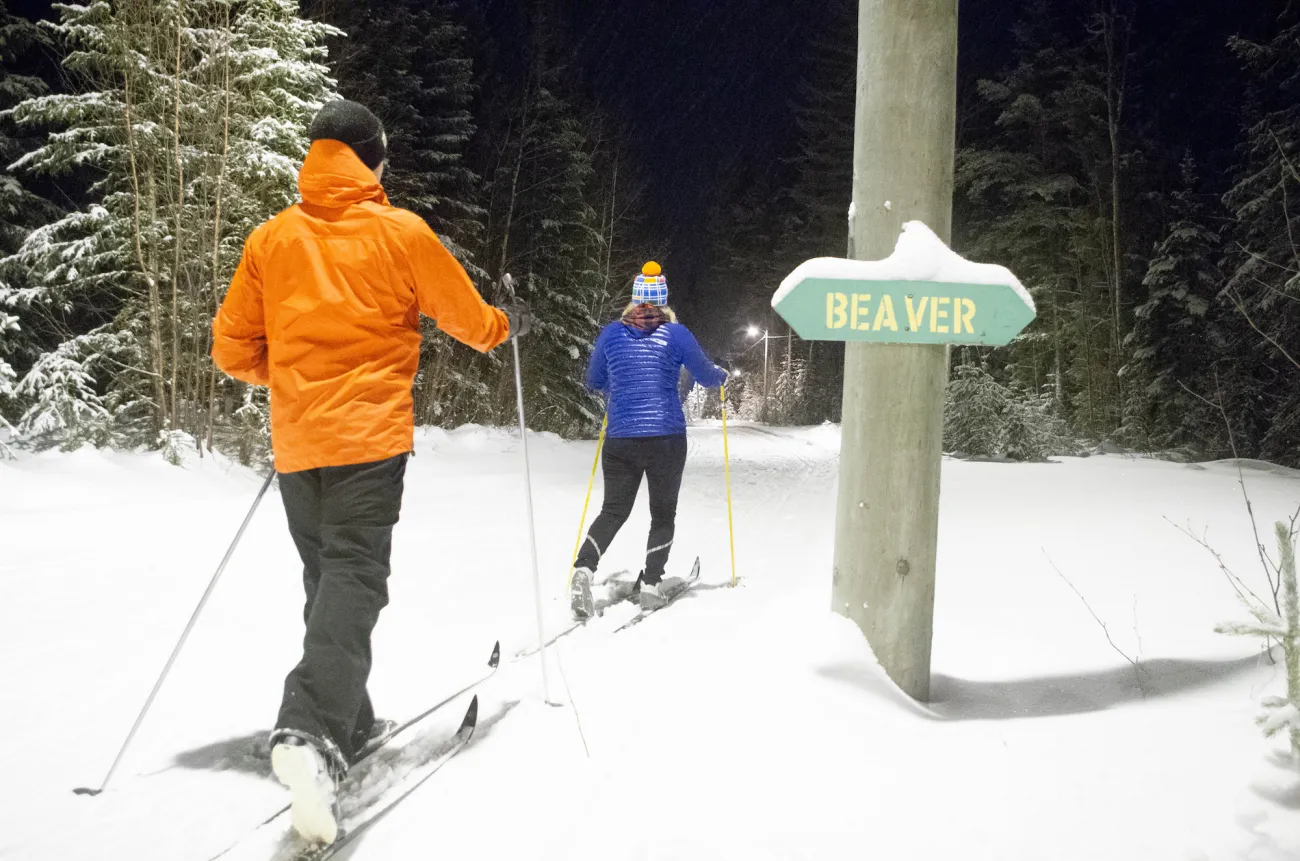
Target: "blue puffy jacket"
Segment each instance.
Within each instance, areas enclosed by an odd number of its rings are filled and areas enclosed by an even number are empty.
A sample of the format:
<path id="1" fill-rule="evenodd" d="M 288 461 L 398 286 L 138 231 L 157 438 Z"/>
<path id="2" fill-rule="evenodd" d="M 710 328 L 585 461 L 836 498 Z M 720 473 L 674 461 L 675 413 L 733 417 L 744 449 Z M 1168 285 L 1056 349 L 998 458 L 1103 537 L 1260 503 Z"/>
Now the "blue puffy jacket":
<path id="1" fill-rule="evenodd" d="M 597 338 L 588 368 L 586 382 L 589 389 L 606 393 L 608 416 L 607 436 L 611 438 L 659 436 L 686 433 L 686 422 L 678 387 L 681 367 L 685 367 L 698 383 L 707 387 L 721 386 L 728 374 L 707 358 L 689 329 L 679 323 L 665 322 L 642 328 L 621 319 L 607 325 Z"/>

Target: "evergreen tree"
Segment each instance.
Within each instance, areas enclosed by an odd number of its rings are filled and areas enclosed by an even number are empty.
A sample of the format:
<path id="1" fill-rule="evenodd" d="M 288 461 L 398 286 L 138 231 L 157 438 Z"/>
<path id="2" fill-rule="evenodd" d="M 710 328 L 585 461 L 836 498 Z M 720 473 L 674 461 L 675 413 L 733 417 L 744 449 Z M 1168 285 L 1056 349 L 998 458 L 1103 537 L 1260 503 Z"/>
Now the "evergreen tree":
<path id="1" fill-rule="evenodd" d="M 588 114 L 586 136 L 593 172 L 587 196 L 597 214 L 598 260 L 602 270 L 602 305 L 592 311 L 599 323 L 620 317 L 629 297 L 633 280 L 646 260 L 664 260 L 669 250 L 663 239 L 647 235 L 641 207 L 649 182 L 625 142 L 634 135 L 628 127 L 614 122 L 604 115 L 593 112 Z"/>
<path id="2" fill-rule="evenodd" d="M 773 275 L 776 285 L 792 267 L 807 259 L 820 256 L 846 257 L 848 244 L 848 210 L 851 199 L 857 89 L 857 3 L 850 0 L 832 0 L 824 8 L 820 35 L 813 40 L 807 71 L 795 109 L 798 127 L 798 150 L 792 161 L 796 172 L 790 195 L 790 210 L 782 226 L 780 264 L 788 268 Z M 844 344 L 836 342 L 811 342 L 806 344 L 796 341 L 798 352 L 807 354 L 797 424 L 840 420 L 843 382 Z"/>
<path id="3" fill-rule="evenodd" d="M 1295 239 L 1295 227 L 1300 216 L 1300 56 L 1295 47 L 1300 35 L 1300 12 L 1289 7 L 1271 40 L 1259 43 L 1236 37 L 1231 46 L 1252 78 L 1246 99 L 1244 140 L 1240 167 L 1224 201 L 1234 218 L 1230 243 L 1241 251 L 1229 255 L 1226 295 L 1244 323 L 1230 348 L 1235 360 L 1226 377 L 1227 408 L 1241 443 L 1257 449 L 1262 457 L 1295 463 L 1295 451 L 1300 442 L 1300 365 L 1300 315 L 1294 308 L 1300 288 L 1300 258 Z"/>
<path id="4" fill-rule="evenodd" d="M 1041 461 L 1052 455 L 1074 454 L 1079 446 L 1061 415 L 1050 385 L 1046 385 L 1038 394 L 1018 388 L 1010 389 L 1003 419 L 1003 452 L 1008 458 L 1019 461 Z"/>
<path id="5" fill-rule="evenodd" d="M 1229 635 L 1259 637 L 1270 650 L 1274 641 L 1280 644 L 1283 656 L 1285 690 L 1283 696 L 1269 696 L 1262 701 L 1263 712 L 1255 718 L 1266 738 L 1285 733 L 1292 756 L 1300 763 L 1300 586 L 1297 582 L 1296 563 L 1296 536 L 1292 525 L 1279 520 L 1273 525 L 1279 553 L 1276 567 L 1278 578 L 1271 607 L 1252 592 L 1237 591 L 1243 604 L 1254 618 L 1254 622 L 1230 622 L 1217 625 L 1215 630 Z M 1269 582 L 1273 584 L 1273 573 L 1266 564 L 1266 572 Z"/>
<path id="6" fill-rule="evenodd" d="M 970 456 L 992 457 L 1002 452 L 1005 440 L 1004 414 L 1010 399 L 1007 390 L 982 367 L 963 364 L 956 369 L 948 386 L 944 418 L 944 446 L 946 450 Z"/>
<path id="7" fill-rule="evenodd" d="M 0 358 L 0 460 L 12 458 L 12 452 L 8 438 L 17 432 L 6 416 L 4 407 L 16 397 L 15 383 L 18 377 L 12 367 L 4 358 Z M 0 309 L 0 339 L 11 337 L 19 333 L 18 318 Z"/>
<path id="8" fill-rule="evenodd" d="M 791 194 L 795 212 L 790 232 L 785 238 L 794 255 L 804 259 L 820 256 L 845 256 L 848 239 L 848 210 L 852 192 L 856 105 L 858 4 L 852 0 L 829 0 L 820 36 L 813 40 L 809 58 L 810 69 L 801 88 L 799 103 L 795 105 L 799 136 L 799 149 L 793 160 L 797 173 Z"/>
<path id="9" fill-rule="evenodd" d="M 1210 386 L 1211 367 L 1226 345 L 1214 311 L 1224 281 L 1218 263 L 1222 253 L 1221 237 L 1211 226 L 1210 212 L 1199 199 L 1195 163 L 1187 156 L 1182 163 L 1183 189 L 1170 196 L 1171 222 L 1166 236 L 1157 247 L 1142 283 L 1146 291 L 1146 301 L 1135 310 L 1135 327 L 1128 340 L 1132 358 L 1124 373 L 1140 387 L 1128 423 L 1135 429 L 1127 435 L 1132 442 L 1142 441 L 1158 450 L 1187 447 L 1200 448 L 1220 435 L 1220 416 L 1209 413 L 1204 398 L 1215 396 Z"/>
<path id="10" fill-rule="evenodd" d="M 346 34 L 331 41 L 332 67 L 341 96 L 366 104 L 384 124 L 388 140 L 389 159 L 384 178 L 385 188 L 392 202 L 421 216 L 476 280 L 486 274 L 477 261 L 487 211 L 478 202 L 480 179 L 467 162 L 466 151 L 478 127 L 472 111 L 475 97 L 474 69 L 468 46 L 469 35 L 451 0 L 394 0 L 377 8 L 342 2 L 321 3 L 324 18 Z"/>
<path id="11" fill-rule="evenodd" d="M 41 77 L 20 72 L 20 64 L 30 58 L 33 48 L 48 45 L 48 37 L 32 22 L 11 15 L 4 3 L 0 1 L 0 114 L 3 118 L 0 128 L 0 205 L 0 256 L 10 255 L 19 248 L 30 230 L 59 214 L 55 206 L 23 185 L 8 167 L 33 145 L 32 136 L 15 127 L 8 113 L 18 102 L 46 94 L 48 87 Z M 0 274 L 0 431 L 15 432 L 11 422 L 17 418 L 16 382 L 20 373 L 25 373 L 35 355 L 39 353 L 40 332 L 35 326 L 21 327 L 17 315 L 21 296 L 28 295 L 32 288 L 30 272 L 14 267 Z M 0 438 L 0 459 L 11 454 L 4 440 Z"/>
<path id="12" fill-rule="evenodd" d="M 1077 449 L 1077 443 L 1062 417 L 1050 384 L 1037 393 L 1017 386 L 1007 387 L 998 382 L 984 366 L 963 364 L 956 367 L 950 378 L 945 404 L 944 449 L 975 457 L 1005 457 L 1020 461 L 1039 461 L 1051 455 L 1070 453 Z"/>
<path id="13" fill-rule="evenodd" d="M 365 104 L 382 120 L 388 137 L 389 162 L 384 175 L 385 190 L 394 205 L 410 210 L 425 220 L 475 281 L 483 284 L 487 277 L 483 259 L 487 213 L 480 201 L 482 181 L 468 161 L 469 144 L 479 130 L 473 110 L 476 92 L 468 29 L 450 0 L 400 0 L 377 7 L 327 0 L 317 0 L 321 16 L 347 34 L 331 44 L 332 65 L 341 95 Z M 421 363 L 415 386 L 417 420 L 423 424 L 448 425 L 484 420 L 491 416 L 491 389 L 485 381 L 501 370 L 499 357 L 482 357 L 438 330 L 434 322 L 422 317 Z"/>
<path id="14" fill-rule="evenodd" d="M 19 301 L 45 309 L 62 309 L 68 321 L 59 347 L 38 361 L 20 385 L 19 392 L 54 387 L 92 407 L 87 411 L 40 401 L 23 418 L 24 425 L 47 435 L 175 444 L 175 431 L 211 441 L 219 416 L 224 424 L 241 398 L 239 385 L 218 376 L 209 359 L 211 319 L 250 229 L 296 199 L 296 173 L 307 148 L 305 126 L 331 90 L 320 47 L 330 28 L 300 19 L 294 0 L 132 0 L 59 7 L 63 18 L 54 28 L 70 48 L 63 65 L 78 80 L 77 92 L 26 99 L 13 113 L 20 125 L 51 131 L 43 145 L 19 160 L 16 166 L 40 176 L 65 177 L 90 168 L 89 205 L 32 232 L 2 264 L 32 271 L 36 277 Z M 79 430 L 72 425 L 82 421 L 109 422 L 107 427 Z M 77 384 L 59 386 L 46 375 L 54 371 Z"/>
<path id="15" fill-rule="evenodd" d="M 564 69 L 552 59 L 558 53 L 544 20 L 539 20 L 535 46 L 522 96 L 507 109 L 501 157 L 491 175 L 491 221 L 493 231 L 489 262 L 497 277 L 511 273 L 536 317 L 533 330 L 523 342 L 523 380 L 533 426 L 568 436 L 591 432 L 600 422 L 600 402 L 584 388 L 584 371 L 599 324 L 593 315 L 605 300 L 599 217 L 589 201 L 593 172 L 591 145 L 577 100 L 563 91 Z M 499 385 L 498 404 L 505 401 L 509 383 L 504 374 Z"/>
<path id="16" fill-rule="evenodd" d="M 957 154 L 957 183 L 961 198 L 955 244 L 969 257 L 1002 261 L 1026 284 L 1039 309 L 1038 317 L 1001 357 L 1009 380 L 1035 392 L 1049 379 L 1057 382 L 1055 395 L 1077 427 L 1093 435 L 1107 434 L 1121 423 L 1124 393 L 1118 377 L 1131 297 L 1131 260 L 1124 237 L 1137 232 L 1122 221 L 1138 191 L 1120 174 L 1137 153 L 1124 145 L 1122 104 L 1126 86 L 1126 18 L 1116 3 L 1103 3 L 1083 18 L 1036 0 L 1017 29 L 1017 63 L 1011 70 L 979 84 L 980 99 L 993 110 L 990 123 L 973 125 L 966 133 L 974 139 Z"/>

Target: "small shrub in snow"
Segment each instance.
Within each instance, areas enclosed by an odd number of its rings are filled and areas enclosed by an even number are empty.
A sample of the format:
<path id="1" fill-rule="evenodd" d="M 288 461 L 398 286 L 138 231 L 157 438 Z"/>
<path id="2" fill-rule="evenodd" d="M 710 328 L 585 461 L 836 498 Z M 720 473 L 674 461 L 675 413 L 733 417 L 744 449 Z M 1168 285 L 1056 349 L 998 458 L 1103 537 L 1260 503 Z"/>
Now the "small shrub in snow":
<path id="1" fill-rule="evenodd" d="M 1028 392 L 1012 391 L 1004 413 L 1004 452 L 1011 459 L 1026 461 L 1045 460 L 1048 456 L 1070 453 L 1076 450 L 1078 445 L 1056 406 L 1055 400 L 1048 391 L 1037 395 Z"/>
<path id="2" fill-rule="evenodd" d="M 1019 389 L 1005 387 L 983 368 L 972 365 L 962 365 L 955 369 L 947 391 L 945 407 L 944 449 L 973 457 L 1002 457 L 1022 461 L 1045 460 L 1048 456 L 1075 453 L 1079 444 L 1061 416 L 1050 390 L 1037 394 Z"/>
<path id="3" fill-rule="evenodd" d="M 1002 454 L 1006 430 L 1004 416 L 1010 397 L 1008 390 L 999 383 L 983 368 L 970 365 L 958 366 L 948 387 L 945 409 L 944 448 L 971 456 L 994 456 Z"/>
<path id="4" fill-rule="evenodd" d="M 73 450 L 84 444 L 101 445 L 108 439 L 113 417 L 99 392 L 92 370 L 101 355 L 92 347 L 93 336 L 68 340 L 54 350 L 42 356 L 15 389 L 16 396 L 31 404 L 19 421 L 17 432 L 40 450 L 58 446 L 65 450 Z M 91 355 L 85 355 L 87 347 Z"/>
<path id="5" fill-rule="evenodd" d="M 1255 719 L 1268 738 L 1282 732 L 1288 733 L 1292 755 L 1300 762 L 1300 593 L 1297 589 L 1295 562 L 1295 535 L 1287 524 L 1279 521 L 1274 525 L 1280 554 L 1279 572 L 1280 612 L 1268 606 L 1252 594 L 1250 599 L 1240 592 L 1244 603 L 1255 622 L 1236 622 L 1220 624 L 1215 630 L 1226 634 L 1261 637 L 1268 641 L 1275 639 L 1281 644 L 1286 672 L 1286 697 L 1267 697 L 1263 702 L 1264 712 Z"/>
<path id="6" fill-rule="evenodd" d="M 173 429 L 160 432 L 158 442 L 162 454 L 167 461 L 173 465 L 184 467 L 199 456 L 199 449 L 197 441 L 188 433 L 183 430 Z"/>
<path id="7" fill-rule="evenodd" d="M 255 458 L 259 459 L 268 455 L 270 451 L 270 416 L 266 390 L 249 386 L 245 388 L 243 405 L 235 411 L 235 436 L 239 460 L 242 465 L 250 465 Z"/>

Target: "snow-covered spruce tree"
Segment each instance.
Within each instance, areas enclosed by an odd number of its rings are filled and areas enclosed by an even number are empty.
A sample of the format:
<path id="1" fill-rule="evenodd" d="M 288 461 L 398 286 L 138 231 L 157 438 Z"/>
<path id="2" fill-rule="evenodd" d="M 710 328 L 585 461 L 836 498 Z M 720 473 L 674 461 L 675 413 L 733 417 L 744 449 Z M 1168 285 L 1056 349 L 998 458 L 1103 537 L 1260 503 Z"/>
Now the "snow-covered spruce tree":
<path id="1" fill-rule="evenodd" d="M 63 65 L 76 84 L 74 93 L 27 99 L 13 111 L 20 125 L 51 131 L 44 145 L 18 161 L 18 168 L 51 177 L 91 174 L 90 206 L 34 231 L 6 262 L 40 274 L 26 301 L 67 312 L 73 320 L 56 355 L 70 364 L 92 356 L 98 366 L 82 377 L 85 387 L 66 390 L 93 394 L 110 415 L 114 442 L 160 446 L 178 429 L 211 442 L 216 425 L 229 420 L 238 389 L 214 371 L 209 358 L 211 320 L 249 230 L 296 199 L 296 169 L 306 151 L 305 126 L 331 89 L 319 47 L 329 28 L 301 19 L 292 0 L 125 0 L 60 7 L 61 21 L 52 27 L 70 49 Z M 43 420 L 45 405 L 23 417 L 27 427 L 43 427 L 52 442 L 60 426 L 72 438 L 79 432 L 66 424 L 83 413 L 63 410 L 63 421 Z"/>
<path id="2" fill-rule="evenodd" d="M 726 400 L 727 416 L 729 421 L 744 421 L 755 422 L 759 420 L 763 401 L 761 377 L 756 377 L 752 374 L 735 374 L 730 379 L 726 392 Z M 719 403 L 718 418 L 721 418 L 721 405 Z"/>
<path id="3" fill-rule="evenodd" d="M 1197 198 L 1195 163 L 1187 156 L 1181 166 L 1183 188 L 1171 196 L 1171 224 L 1148 266 L 1143 282 L 1147 298 L 1135 311 L 1135 325 L 1126 342 L 1132 358 L 1122 373 L 1142 390 L 1133 400 L 1134 413 L 1126 418 L 1126 425 L 1137 424 L 1142 430 L 1126 434 L 1128 443 L 1144 443 L 1157 450 L 1199 446 L 1221 429 L 1220 417 L 1211 414 L 1204 400 L 1188 392 L 1184 385 L 1213 398 L 1210 368 L 1223 343 L 1223 334 L 1211 312 L 1224 283 L 1219 263 L 1222 243 L 1206 205 Z"/>
<path id="4" fill-rule="evenodd" d="M 239 261 L 244 240 L 259 223 L 297 202 L 297 174 L 310 146 L 305 133 L 312 117 L 325 101 L 339 97 L 325 64 L 327 39 L 340 33 L 328 24 L 299 17 L 297 0 L 256 0 L 246 3 L 220 2 L 222 9 L 235 12 L 228 36 L 229 49 L 213 56 L 214 63 L 220 63 L 221 143 L 217 169 L 211 173 L 209 198 L 214 208 L 204 230 L 211 230 L 207 249 L 212 307 L 203 322 L 204 350 L 210 352 L 210 322 Z M 217 372 L 205 353 L 204 367 L 208 374 L 206 437 L 210 445 L 218 428 L 229 436 L 243 463 L 269 451 L 269 404 L 266 391 L 249 391 L 249 387 Z"/>
<path id="5" fill-rule="evenodd" d="M 1288 735 L 1292 755 L 1300 763 L 1300 590 L 1297 585 L 1296 564 L 1296 537 L 1288 524 L 1280 521 L 1274 524 L 1280 559 L 1277 567 L 1280 577 L 1280 613 L 1252 595 L 1248 599 L 1239 587 L 1238 593 L 1255 621 L 1250 623 L 1226 623 L 1216 626 L 1216 631 L 1233 635 L 1262 637 L 1267 641 L 1276 640 L 1282 648 L 1284 661 L 1286 690 L 1285 697 L 1268 697 L 1263 703 L 1265 711 L 1256 720 L 1268 738 L 1282 732 Z"/>
<path id="6" fill-rule="evenodd" d="M 104 388 L 103 379 L 112 373 L 104 367 L 107 357 L 130 353 L 135 345 L 133 341 L 123 347 L 118 336 L 102 329 L 66 341 L 54 350 L 41 356 L 15 389 L 15 395 L 30 405 L 17 426 L 18 435 L 39 449 L 59 445 L 64 450 L 72 450 L 86 444 L 101 446 L 113 442 L 114 406 L 98 393 Z"/>
<path id="7" fill-rule="evenodd" d="M 807 364 L 804 359 L 791 357 L 782 362 L 773 387 L 772 421 L 777 424 L 790 425 L 807 423 L 804 418 L 807 394 Z"/>
<path id="8" fill-rule="evenodd" d="M 1035 393 L 1016 387 L 1009 390 L 1004 414 L 1003 435 L 1003 453 L 1010 459 L 1021 461 L 1042 461 L 1050 456 L 1071 453 L 1079 447 L 1061 415 L 1050 384 L 1046 384 L 1041 392 Z"/>
<path id="9" fill-rule="evenodd" d="M 982 367 L 962 364 L 955 369 L 947 390 L 944 421 L 944 449 L 970 456 L 992 457 L 1002 453 L 1005 438 L 1005 413 L 1010 397 L 1009 392 Z"/>
<path id="10" fill-rule="evenodd" d="M 476 280 L 487 275 L 477 263 L 487 211 L 478 203 L 480 180 L 464 156 L 478 126 L 471 111 L 476 90 L 466 27 L 458 20 L 456 6 L 447 0 L 395 0 L 378 6 L 317 0 L 324 19 L 345 34 L 330 40 L 331 65 L 341 96 L 366 104 L 383 122 L 388 140 L 388 162 L 383 183 L 392 202 L 422 217 Z"/>
<path id="11" fill-rule="evenodd" d="M 0 1 L 0 259 L 18 250 L 32 228 L 59 216 L 57 207 L 22 184 L 7 167 L 35 145 L 37 138 L 17 128 L 8 112 L 19 102 L 45 94 L 49 90 L 43 78 L 18 72 L 19 63 L 28 59 L 35 48 L 48 46 L 49 36 L 34 23 L 11 15 L 4 3 Z M 31 289 L 31 273 L 18 266 L 0 272 L 0 432 L 13 434 L 13 424 L 21 416 L 22 406 L 15 396 L 14 384 L 19 374 L 25 373 L 40 350 L 44 328 L 36 317 L 20 322 L 23 307 L 19 299 Z M 10 456 L 10 448 L 0 438 L 0 459 Z"/>
<path id="12" fill-rule="evenodd" d="M 1037 302 L 1038 317 L 1008 351 L 1009 380 L 1035 392 L 1050 378 L 1059 385 L 1056 395 L 1074 426 L 1095 436 L 1110 433 L 1121 421 L 1125 391 L 1118 376 L 1135 280 L 1129 248 L 1142 236 L 1133 209 L 1141 191 L 1124 170 L 1141 148 L 1123 126 L 1126 57 L 1124 1 L 1090 4 L 1099 14 L 1086 14 L 1089 4 L 1052 4 L 1047 0 L 1033 0 L 1016 27 L 1016 63 L 993 79 L 978 82 L 983 110 L 973 110 L 956 161 L 957 216 L 954 243 L 966 257 L 998 260 L 1016 272 Z"/>
<path id="13" fill-rule="evenodd" d="M 422 217 L 480 286 L 488 279 L 481 263 L 487 212 L 480 204 L 481 180 L 468 163 L 467 149 L 478 128 L 472 110 L 476 89 L 467 28 L 459 19 L 455 5 L 445 0 L 397 0 L 379 6 L 319 0 L 314 4 L 323 18 L 347 34 L 331 41 L 331 63 L 341 95 L 367 105 L 383 121 L 388 138 L 389 161 L 383 182 L 391 202 Z M 424 339 L 415 387 L 416 417 L 421 424 L 450 425 L 487 420 L 491 415 L 491 390 L 485 382 L 501 371 L 501 356 L 482 356 L 440 332 L 431 320 L 422 317 Z"/>
<path id="14" fill-rule="evenodd" d="M 12 458 L 13 454 L 9 441 L 17 431 L 5 416 L 5 405 L 15 400 L 16 394 L 15 383 L 17 379 L 15 370 L 0 356 L 0 460 Z M 0 308 L 0 339 L 19 330 L 18 319 Z"/>
<path id="15" fill-rule="evenodd" d="M 592 178 L 588 185 L 587 198 L 597 213 L 596 232 L 596 257 L 601 269 L 601 302 L 591 309 L 594 319 L 602 323 L 620 316 L 628 300 L 631 280 L 647 260 L 664 260 L 669 252 L 668 241 L 660 236 L 648 237 L 643 204 L 651 182 L 628 143 L 637 135 L 629 126 L 619 124 L 603 114 L 590 110 L 584 114 L 586 146 L 592 160 Z"/>
<path id="16" fill-rule="evenodd" d="M 688 422 L 714 421 L 721 419 L 721 401 L 716 390 L 709 389 L 693 384 L 683 404 L 684 411 Z M 727 390 L 728 400 L 732 400 L 731 391 Z M 729 406 L 729 418 L 731 415 Z"/>
<path id="17" fill-rule="evenodd" d="M 233 413 L 233 422 L 228 430 L 231 439 L 232 449 L 242 464 L 249 464 L 259 457 L 268 456 L 270 452 L 270 431 L 268 390 L 261 387 L 243 386 L 243 402 Z"/>
<path id="18" fill-rule="evenodd" d="M 824 30 L 815 40 L 808 59 L 809 71 L 801 84 L 794 111 L 799 131 L 799 149 L 793 160 L 798 174 L 790 194 L 797 216 L 787 241 L 797 247 L 800 259 L 821 256 L 845 256 L 848 236 L 847 213 L 852 194 L 852 178 L 856 92 L 858 4 L 852 0 L 827 0 Z"/>
<path id="19" fill-rule="evenodd" d="M 1239 167 L 1224 202 L 1233 217 L 1225 245 L 1232 250 L 1225 265 L 1229 277 L 1224 294 L 1242 323 L 1230 347 L 1233 361 L 1226 364 L 1224 386 L 1227 409 L 1238 432 L 1238 444 L 1256 450 L 1261 457 L 1295 465 L 1300 439 L 1300 366 L 1300 311 L 1294 301 L 1300 289 L 1300 259 L 1295 240 L 1295 225 L 1300 222 L 1300 52 L 1295 49 L 1300 36 L 1300 9 L 1287 7 L 1271 40 L 1255 42 L 1236 37 L 1230 44 L 1251 77 L 1245 96 L 1244 131 Z"/>
<path id="20" fill-rule="evenodd" d="M 530 426 L 568 436 L 592 433 L 600 423 L 600 403 L 583 385 L 586 362 L 599 327 L 592 310 L 602 306 L 604 288 L 598 216 L 587 199 L 593 171 L 589 143 L 576 103 L 562 93 L 562 70 L 549 59 L 553 50 L 539 37 L 524 91 L 509 113 L 507 146 L 491 180 L 493 239 L 489 262 L 498 275 L 513 274 L 520 294 L 536 314 L 532 332 L 520 342 Z M 507 373 L 501 375 L 496 402 L 507 404 L 511 382 Z M 497 293 L 493 298 L 501 303 L 506 297 Z"/>

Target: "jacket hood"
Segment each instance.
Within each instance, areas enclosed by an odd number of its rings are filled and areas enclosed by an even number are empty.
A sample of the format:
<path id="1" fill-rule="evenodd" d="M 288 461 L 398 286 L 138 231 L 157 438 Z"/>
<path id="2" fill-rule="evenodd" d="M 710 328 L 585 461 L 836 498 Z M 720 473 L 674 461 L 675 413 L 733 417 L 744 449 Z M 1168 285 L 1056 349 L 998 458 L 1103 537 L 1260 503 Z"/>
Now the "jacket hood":
<path id="1" fill-rule="evenodd" d="M 339 141 L 323 139 L 313 143 L 299 173 L 298 190 L 304 202 L 322 207 L 338 209 L 372 200 L 387 205 L 388 200 L 382 186 L 351 148 Z"/>

